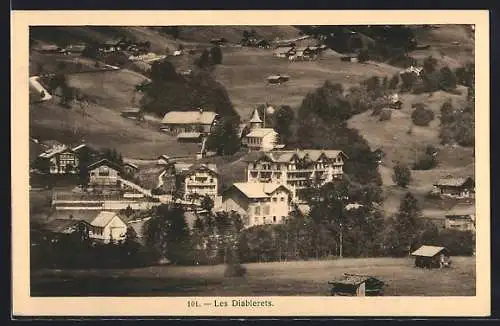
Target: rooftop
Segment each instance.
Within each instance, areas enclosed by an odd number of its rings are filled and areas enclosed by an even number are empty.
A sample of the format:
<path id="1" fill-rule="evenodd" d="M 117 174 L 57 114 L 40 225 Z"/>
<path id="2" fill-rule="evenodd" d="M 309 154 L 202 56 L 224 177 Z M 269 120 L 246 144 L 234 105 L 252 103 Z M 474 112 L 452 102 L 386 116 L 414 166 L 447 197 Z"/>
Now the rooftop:
<path id="1" fill-rule="evenodd" d="M 118 217 L 118 216 L 115 212 L 105 211 L 101 211 L 95 218 L 91 223 L 91 225 L 98 227 L 104 227 L 108 225 L 114 217 Z"/>
<path id="2" fill-rule="evenodd" d="M 343 277 L 330 283 L 344 284 L 357 286 L 371 279 L 372 279 L 376 280 L 381 283 L 384 283 L 372 276 L 366 275 L 351 274 L 345 273 Z"/>
<path id="3" fill-rule="evenodd" d="M 259 128 L 251 131 L 245 136 L 248 137 L 254 137 L 261 138 L 271 133 L 273 133 L 277 134 L 277 132 L 272 128 Z"/>
<path id="4" fill-rule="evenodd" d="M 435 184 L 437 186 L 443 186 L 458 187 L 463 186 L 468 182 L 473 182 L 472 178 L 468 177 L 460 177 L 456 178 L 447 176 L 449 177 L 440 178 Z"/>
<path id="5" fill-rule="evenodd" d="M 203 135 L 199 132 L 182 132 L 177 135 L 177 139 L 198 139 Z"/>
<path id="6" fill-rule="evenodd" d="M 347 157 L 341 150 L 324 150 L 308 149 L 300 150 L 276 150 L 269 152 L 257 152 L 251 153 L 245 158 L 249 162 L 253 162 L 265 157 L 274 162 L 285 163 L 290 162 L 294 158 L 302 159 L 307 158 L 312 161 L 316 161 L 324 155 L 326 158 L 331 159 L 336 158 L 340 155 Z"/>
<path id="7" fill-rule="evenodd" d="M 443 247 L 427 245 L 423 245 L 417 250 L 415 251 L 410 255 L 415 256 L 432 257 L 438 254 L 446 248 Z"/>
<path id="8" fill-rule="evenodd" d="M 189 111 L 171 111 L 165 114 L 164 119 L 163 117 L 162 123 L 167 124 L 200 124 L 211 125 L 214 121 L 218 115 L 214 112 L 210 111 L 196 110 Z"/>
<path id="9" fill-rule="evenodd" d="M 241 192 L 248 198 L 266 198 L 278 189 L 278 188 L 282 187 L 289 190 L 287 187 L 282 184 L 272 183 L 260 183 L 244 182 L 239 183 L 234 183 L 233 186 Z"/>

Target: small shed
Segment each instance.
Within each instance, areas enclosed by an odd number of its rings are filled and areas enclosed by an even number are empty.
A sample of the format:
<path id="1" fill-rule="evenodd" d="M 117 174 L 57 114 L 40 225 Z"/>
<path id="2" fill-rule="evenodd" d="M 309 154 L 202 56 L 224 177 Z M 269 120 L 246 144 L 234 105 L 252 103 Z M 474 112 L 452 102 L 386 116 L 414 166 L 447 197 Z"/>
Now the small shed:
<path id="1" fill-rule="evenodd" d="M 415 266 L 425 268 L 437 268 L 448 267 L 451 263 L 449 252 L 445 247 L 436 246 L 428 245 L 423 245 L 418 249 L 411 254 L 411 255 L 415 257 Z"/>
<path id="2" fill-rule="evenodd" d="M 385 284 L 384 282 L 372 276 L 367 275 L 363 275 L 344 273 L 343 277 L 339 279 L 334 281 L 328 282 L 331 286 L 331 296 L 379 296 L 383 295 L 383 288 Z"/>

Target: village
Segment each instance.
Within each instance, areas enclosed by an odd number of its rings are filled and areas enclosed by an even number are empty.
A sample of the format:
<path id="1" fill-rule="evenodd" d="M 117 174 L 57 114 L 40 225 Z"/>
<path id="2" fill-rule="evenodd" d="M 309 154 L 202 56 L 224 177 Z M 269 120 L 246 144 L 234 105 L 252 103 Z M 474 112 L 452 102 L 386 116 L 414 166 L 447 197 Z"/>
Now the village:
<path id="1" fill-rule="evenodd" d="M 417 157 L 412 169 L 399 162 L 400 154 L 381 143 L 374 147 L 367 127 L 369 148 L 348 129 L 362 122 L 397 119 L 409 109 L 415 127 L 403 132 L 409 140 L 414 132 L 417 138 L 435 117 L 423 123 L 430 111 L 411 93 L 405 87 L 426 87 L 429 62 L 412 61 L 403 68 L 390 68 L 398 86 L 390 87 L 387 77 L 384 86 L 374 76 L 355 84 L 367 89 L 371 98 L 365 105 L 377 112 L 367 116 L 360 108 L 362 100 L 353 99 L 362 91 L 352 87 L 339 91 L 327 82 L 316 92 L 337 98 L 313 102 L 312 89 L 299 104 L 299 112 L 268 95 L 264 101 L 252 100 L 234 115 L 217 95 L 211 95 L 213 88 L 202 89 L 194 80 L 223 64 L 224 60 L 245 51 L 278 63 L 271 74 L 260 74 L 261 87 L 268 94 L 280 94 L 300 81 L 300 65 L 320 64 L 329 60 L 356 69 L 356 65 L 371 64 L 366 50 L 336 52 L 325 42 L 331 34 L 305 35 L 278 41 L 259 36 L 254 30 L 244 30 L 242 39 L 236 42 L 220 37 L 210 38 L 205 51 L 180 43 L 168 51 L 155 51 L 158 47 L 150 41 L 133 41 L 125 36 L 116 40 L 84 44 L 44 45 L 36 48 L 36 56 L 80 63 L 78 71 L 64 75 L 57 71 L 61 66 L 50 72 L 38 72 L 30 78 L 30 101 L 34 108 L 56 102 L 71 111 L 81 110 L 81 116 L 96 115 L 98 107 L 109 104 L 87 100 L 96 85 L 78 84 L 71 80 L 95 74 L 122 73 L 129 70 L 148 77 L 131 85 L 134 96 L 128 105 L 122 100 L 114 107 L 105 132 L 120 124 L 124 131 L 109 143 L 88 132 L 80 137 L 44 137 L 43 131 L 30 136 L 30 196 L 38 198 L 36 210 L 32 204 L 32 251 L 53 244 L 49 251 L 58 258 L 39 257 L 35 264 L 53 263 L 43 268 L 65 268 L 65 264 L 90 268 L 102 258 L 104 266 L 117 268 L 137 264 L 160 266 L 226 265 L 225 276 L 244 276 L 244 263 L 305 262 L 309 260 L 364 259 L 359 257 L 410 257 L 412 261 L 405 261 L 405 267 L 424 271 L 429 268 L 452 269 L 467 256 L 475 256 L 474 170 L 443 168 L 436 160 L 449 160 L 445 153 L 461 150 L 456 147 L 429 145 L 423 149 L 409 149 L 407 157 Z M 368 269 L 365 274 L 353 267 L 338 272 L 336 281 L 326 280 L 322 286 L 331 287 L 327 295 L 382 295 L 385 280 Z M 203 94 L 199 103 L 177 104 L 168 98 L 166 111 L 160 99 L 190 92 Z M 65 261 L 74 244 L 93 243 L 95 253 Z M 154 141 L 133 147 L 127 144 L 127 132 L 140 134 L 141 130 L 154 136 Z M 324 113 L 320 106 L 339 108 L 350 102 L 353 113 Z M 89 126 L 70 127 L 74 136 Z M 178 89 L 167 93 L 155 93 L 159 87 Z M 311 121 L 331 119 L 332 127 Z M 309 100 L 317 116 L 304 109 Z M 360 43 L 357 32 L 349 44 Z M 130 94 L 117 92 L 114 96 L 124 98 Z M 321 134 L 322 130 L 334 133 L 332 137 Z M 395 181 L 387 187 L 387 175 Z M 195 64 L 185 64 L 193 55 Z M 240 107 L 244 96 L 236 100 Z M 397 205 L 391 195 L 397 193 Z M 415 51 L 428 50 L 427 45 Z M 424 212 L 416 202 L 424 204 Z M 418 164 L 432 167 L 419 168 Z"/>

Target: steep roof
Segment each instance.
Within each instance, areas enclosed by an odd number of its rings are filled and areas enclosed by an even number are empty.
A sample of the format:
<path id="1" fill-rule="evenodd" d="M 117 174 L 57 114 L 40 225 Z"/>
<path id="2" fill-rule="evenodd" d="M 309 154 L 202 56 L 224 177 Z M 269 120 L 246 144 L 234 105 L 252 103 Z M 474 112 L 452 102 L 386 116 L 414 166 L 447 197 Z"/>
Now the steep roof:
<path id="1" fill-rule="evenodd" d="M 418 249 L 411 254 L 413 256 L 433 257 L 434 256 L 440 253 L 441 251 L 446 250 L 446 248 L 437 246 L 425 245 L 423 245 Z"/>
<path id="2" fill-rule="evenodd" d="M 246 161 L 251 162 L 255 161 L 263 157 L 268 157 L 271 161 L 279 163 L 286 163 L 291 161 L 295 157 L 301 159 L 308 158 L 312 161 L 316 161 L 323 155 L 329 159 L 337 158 L 340 154 L 346 158 L 348 157 L 340 150 L 322 150 L 306 149 L 304 150 L 276 150 L 269 152 L 257 152 L 251 153 L 246 157 Z"/>
<path id="3" fill-rule="evenodd" d="M 210 111 L 196 110 L 190 111 L 171 111 L 165 114 L 164 119 L 163 117 L 162 123 L 167 124 L 204 124 L 209 125 L 213 123 L 217 116 L 215 112 Z"/>
<path id="4" fill-rule="evenodd" d="M 47 150 L 39 155 L 39 157 L 44 158 L 50 158 L 57 154 L 59 154 L 66 151 L 72 151 L 64 145 L 61 146 L 57 146 Z"/>
<path id="5" fill-rule="evenodd" d="M 189 175 L 196 172 L 204 171 L 217 175 L 217 169 L 216 164 L 202 164 L 197 163 L 193 164 L 185 171 L 184 172 L 185 175 Z"/>
<path id="6" fill-rule="evenodd" d="M 261 138 L 271 133 L 277 134 L 277 132 L 272 128 L 259 128 L 251 131 L 245 136 L 248 137 L 254 137 Z"/>
<path id="7" fill-rule="evenodd" d="M 468 182 L 473 181 L 472 178 L 468 177 L 460 177 L 456 178 L 450 177 L 446 177 L 438 180 L 434 185 L 437 186 L 442 186 L 459 187 L 464 185 Z"/>
<path id="8" fill-rule="evenodd" d="M 67 229 L 75 226 L 80 223 L 84 223 L 88 224 L 86 221 L 74 219 L 54 219 L 44 224 L 42 227 L 44 230 L 56 233 L 61 233 L 65 231 Z"/>
<path id="9" fill-rule="evenodd" d="M 281 46 L 279 47 L 277 47 L 274 52 L 277 53 L 281 54 L 283 53 L 287 53 L 293 50 L 295 48 L 290 46 L 289 47 Z"/>
<path id="10" fill-rule="evenodd" d="M 250 123 L 261 123 L 263 122 L 260 117 L 257 109 L 255 109 L 253 113 L 253 115 L 250 121 Z"/>
<path id="11" fill-rule="evenodd" d="M 267 198 L 279 188 L 283 188 L 290 192 L 288 188 L 282 184 L 272 183 L 260 183 L 244 182 L 239 183 L 233 183 L 233 187 L 237 189 L 242 193 L 248 198 Z"/>
<path id="12" fill-rule="evenodd" d="M 103 159 L 101 159 L 93 163 L 88 166 L 89 169 L 93 169 L 103 165 L 105 165 L 119 171 L 121 168 L 118 164 L 111 161 L 105 158 Z"/>
<path id="13" fill-rule="evenodd" d="M 114 217 L 118 217 L 118 216 L 115 212 L 107 211 L 101 211 L 90 224 L 93 226 L 100 227 L 106 227 L 111 221 Z"/>

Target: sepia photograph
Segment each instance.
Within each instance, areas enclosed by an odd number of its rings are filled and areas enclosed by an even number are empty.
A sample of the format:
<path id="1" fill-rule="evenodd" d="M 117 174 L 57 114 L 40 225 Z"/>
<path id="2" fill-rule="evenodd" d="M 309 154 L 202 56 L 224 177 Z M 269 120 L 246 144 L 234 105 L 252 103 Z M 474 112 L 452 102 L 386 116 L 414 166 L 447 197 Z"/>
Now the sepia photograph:
<path id="1" fill-rule="evenodd" d="M 184 297 L 183 304 L 188 308 L 246 307 L 261 308 L 276 306 L 271 297 L 433 297 L 477 297 L 478 283 L 476 221 L 490 219 L 488 210 L 476 211 L 477 169 L 489 170 L 488 161 L 476 166 L 477 127 L 476 114 L 476 24 L 459 23 L 391 24 L 391 20 L 370 23 L 290 24 L 195 24 L 188 24 L 129 24 L 29 24 L 28 29 L 26 110 L 25 136 L 29 171 L 27 215 L 29 294 L 30 298 L 145 297 Z M 483 231 L 488 235 L 488 224 L 482 224 Z M 490 110 L 483 100 L 481 110 Z M 217 297 L 202 301 L 196 297 Z M 481 135 L 488 136 L 487 124 Z"/>

